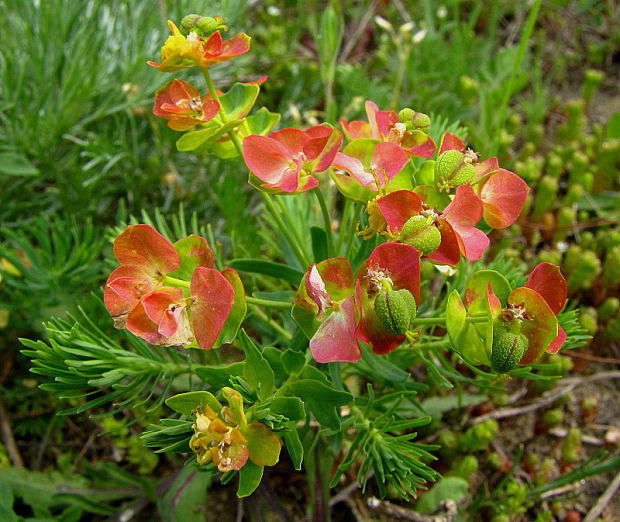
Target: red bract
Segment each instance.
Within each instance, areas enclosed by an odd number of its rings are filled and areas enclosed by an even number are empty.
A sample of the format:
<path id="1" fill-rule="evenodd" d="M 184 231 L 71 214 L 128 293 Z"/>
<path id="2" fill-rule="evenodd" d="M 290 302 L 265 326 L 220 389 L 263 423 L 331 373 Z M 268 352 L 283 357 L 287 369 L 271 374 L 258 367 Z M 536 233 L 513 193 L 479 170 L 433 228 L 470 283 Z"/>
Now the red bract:
<path id="1" fill-rule="evenodd" d="M 475 183 L 476 191 L 480 196 L 484 206 L 483 216 L 488 225 L 494 228 L 504 228 L 515 222 L 522 209 L 530 189 L 522 178 L 512 172 L 500 168 L 496 157 L 478 163 L 477 155 L 470 150 L 466 150 L 463 140 L 450 133 L 444 133 L 440 147 L 439 155 L 449 150 L 456 150 L 465 154 L 474 166 L 475 170 L 475 178 L 471 183 Z"/>
<path id="2" fill-rule="evenodd" d="M 201 98 L 198 92 L 190 83 L 175 79 L 157 91 L 153 109 L 154 114 L 168 120 L 167 125 L 174 130 L 184 131 L 198 124 L 207 122 L 218 114 L 220 107 L 219 101 L 210 99 L 209 95 Z"/>
<path id="3" fill-rule="evenodd" d="M 124 327 L 126 316 L 143 298 L 157 288 L 161 286 L 164 276 L 178 269 L 181 263 L 179 255 L 172 244 L 152 227 L 148 225 L 129 226 L 114 242 L 114 253 L 121 266 L 114 270 L 107 280 L 104 295 L 104 304 L 119 326 Z"/>
<path id="4" fill-rule="evenodd" d="M 114 250 L 116 257 L 123 264 L 111 273 L 106 284 L 104 302 L 117 327 L 124 328 L 154 344 L 165 345 L 192 344 L 195 340 L 200 347 L 206 349 L 212 348 L 229 320 L 234 323 L 228 327 L 227 337 L 233 336 L 242 318 L 243 300 L 243 290 L 236 272 L 230 269 L 222 272 L 213 269 L 213 254 L 204 238 L 193 235 L 172 244 L 149 225 L 135 225 L 127 228 L 115 241 Z M 231 312 L 234 306 L 239 309 L 233 318 Z"/>
<path id="5" fill-rule="evenodd" d="M 292 315 L 310 339 L 310 349 L 315 360 L 322 363 L 338 361 L 356 362 L 362 356 L 355 337 L 356 321 L 355 315 L 353 273 L 349 262 L 343 258 L 332 258 L 310 266 L 301 283 Z"/>
<path id="6" fill-rule="evenodd" d="M 172 33 L 162 48 L 161 52 L 162 62 L 158 63 L 150 61 L 146 63 L 164 72 L 173 72 L 185 68 L 195 66 L 205 68 L 231 59 L 248 51 L 250 47 L 250 38 L 246 33 L 241 33 L 228 40 L 224 41 L 219 30 L 215 32 L 206 39 L 192 32 L 185 37 L 172 21 L 168 21 L 168 25 Z"/>
<path id="7" fill-rule="evenodd" d="M 419 130 L 407 130 L 406 125 L 401 122 L 395 111 L 380 111 L 375 103 L 367 101 L 365 105 L 368 122 L 358 121 L 347 122 L 343 119 L 341 123 L 349 139 L 354 140 L 362 138 L 370 138 L 395 143 L 411 156 L 431 158 L 435 153 L 436 145 L 430 136 Z"/>
<path id="8" fill-rule="evenodd" d="M 128 315 L 126 322 L 126 327 L 129 331 L 153 344 L 160 345 L 172 345 L 191 344 L 193 337 L 189 322 L 187 310 L 188 303 L 184 296 L 183 291 L 179 288 L 163 287 L 144 297 L 133 309 Z"/>
<path id="9" fill-rule="evenodd" d="M 453 265 L 458 264 L 461 254 L 469 261 L 474 261 L 480 259 L 489 244 L 489 239 L 483 232 L 475 227 L 481 218 L 483 210 L 481 200 L 469 184 L 458 186 L 454 199 L 442 212 L 427 208 L 421 196 L 416 193 L 406 190 L 396 191 L 378 198 L 375 202 L 392 234 L 397 235 L 410 218 L 417 215 L 432 217 L 441 234 L 441 242 L 436 250 L 427 256 L 428 258 L 439 263 Z"/>
<path id="10" fill-rule="evenodd" d="M 541 263 L 534 268 L 525 286 L 535 291 L 545 300 L 553 314 L 556 315 L 562 310 L 565 304 L 567 296 L 567 283 L 558 266 L 550 263 Z M 558 335 L 545 350 L 552 354 L 557 353 L 567 338 L 567 334 L 562 327 L 558 325 Z"/>
<path id="11" fill-rule="evenodd" d="M 405 335 L 394 335 L 389 332 L 377 316 L 374 307 L 374 302 L 378 294 L 386 289 L 395 290 L 407 289 L 412 294 L 419 305 L 420 299 L 420 262 L 421 252 L 412 246 L 399 243 L 386 243 L 376 247 L 369 257 L 360 267 L 357 274 L 355 287 L 356 303 L 360 316 L 355 336 L 370 345 L 374 353 L 385 354 L 390 352 L 402 344 L 406 339 Z"/>
<path id="12" fill-rule="evenodd" d="M 243 149 L 244 159 L 248 168 L 257 179 L 256 183 L 262 188 L 274 193 L 292 194 L 309 190 L 317 187 L 320 183 L 312 174 L 324 171 L 329 167 L 334 157 L 342 144 L 342 134 L 333 128 L 323 125 L 319 125 L 303 131 L 297 129 L 289 128 L 274 132 L 267 136 L 251 135 L 245 138 L 243 142 Z"/>
<path id="13" fill-rule="evenodd" d="M 353 142 L 346 147 L 350 155 L 344 154 L 339 152 L 335 155 L 332 166 L 345 171 L 360 184 L 376 192 L 386 187 L 389 181 L 400 172 L 407 163 L 409 159 L 407 155 L 398 145 L 389 142 L 369 143 L 365 139 L 364 142 Z"/>

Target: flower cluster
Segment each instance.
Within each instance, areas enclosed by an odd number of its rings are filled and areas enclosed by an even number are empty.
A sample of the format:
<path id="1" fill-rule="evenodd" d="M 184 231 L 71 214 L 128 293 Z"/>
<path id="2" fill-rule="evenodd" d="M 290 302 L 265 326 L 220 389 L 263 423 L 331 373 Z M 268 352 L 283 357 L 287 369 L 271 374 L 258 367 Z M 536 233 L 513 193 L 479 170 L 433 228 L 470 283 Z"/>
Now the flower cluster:
<path id="1" fill-rule="evenodd" d="M 381 193 L 368 203 L 369 226 L 365 233 L 369 235 L 380 233 L 399 241 L 416 246 L 431 260 L 441 264 L 456 265 L 462 256 L 470 262 L 481 258 L 489 244 L 489 238 L 476 226 L 483 217 L 490 228 L 504 228 L 515 222 L 525 202 L 529 189 L 526 183 L 516 174 L 500 168 L 495 157 L 479 163 L 477 154 L 465 149 L 463 142 L 452 133 L 445 133 L 435 161 L 429 161 L 422 165 L 415 174 L 416 185 L 410 189 L 398 190 Z"/>
<path id="2" fill-rule="evenodd" d="M 157 91 L 153 111 L 155 115 L 168 120 L 168 125 L 172 130 L 185 131 L 198 124 L 206 123 L 212 119 L 219 113 L 220 107 L 219 101 L 213 99 L 208 95 L 201 97 L 197 90 L 188 82 L 175 79 Z"/>
<path id="3" fill-rule="evenodd" d="M 274 132 L 267 136 L 251 135 L 245 138 L 243 142 L 244 159 L 255 179 L 250 181 L 261 188 L 273 193 L 291 194 L 305 191 L 318 187 L 319 183 L 313 174 L 322 172 L 329 168 L 343 141 L 342 133 L 326 125 L 320 125 L 309 128 L 305 131 L 289 128 Z"/>
<path id="4" fill-rule="evenodd" d="M 257 465 L 262 466 L 273 466 L 278 462 L 281 445 L 279 438 L 263 424 L 257 422 L 248 424 L 243 406 L 243 401 L 239 392 L 225 386 L 221 391 L 229 405 L 224 407 L 212 396 L 211 405 L 207 404 L 195 411 L 196 421 L 193 426 L 194 434 L 190 440 L 189 445 L 196 455 L 199 464 L 203 465 L 213 462 L 221 472 L 241 469 L 249 459 Z"/>
<path id="5" fill-rule="evenodd" d="M 182 32 L 172 21 L 168 21 L 168 26 L 172 34 L 167 40 L 161 50 L 161 63 L 147 62 L 162 72 L 174 72 L 186 68 L 196 66 L 204 68 L 227 61 L 248 51 L 250 47 L 250 37 L 243 32 L 228 40 L 223 40 L 220 29 L 227 29 L 220 23 L 224 20 L 219 17 L 201 17 L 197 15 L 188 15 L 181 23 Z"/>
<path id="6" fill-rule="evenodd" d="M 337 361 L 358 361 L 361 355 L 357 340 L 368 343 L 374 353 L 385 354 L 400 346 L 405 340 L 415 314 L 416 305 L 420 300 L 420 251 L 410 245 L 395 243 L 386 243 L 377 247 L 360 267 L 355 277 L 348 261 L 343 258 L 332 258 L 310 266 L 301 282 L 292 315 L 310 339 L 310 349 L 315 360 L 322 363 Z M 394 294 L 403 291 L 407 298 L 401 300 L 402 292 L 398 297 Z M 382 302 L 384 297 L 390 301 L 386 306 Z"/>
<path id="7" fill-rule="evenodd" d="M 534 362 L 545 353 L 557 353 L 566 339 L 566 333 L 558 323 L 557 315 L 565 305 L 567 294 L 566 282 L 557 265 L 541 263 L 533 269 L 525 286 L 513 290 L 505 278 L 497 272 L 488 270 L 478 271 L 468 280 L 464 303 L 456 292 L 450 296 L 446 315 L 448 332 L 454 348 L 471 364 L 486 364 L 499 373 L 505 373 L 516 366 Z M 485 316 L 485 322 L 477 324 L 467 323 L 467 316 Z"/>
<path id="8" fill-rule="evenodd" d="M 222 40 L 223 18 L 188 15 L 178 28 L 170 21 L 171 35 L 162 49 L 162 62 L 150 64 L 165 72 L 196 66 L 204 71 L 210 92 L 203 97 L 190 83 L 175 79 L 157 91 L 153 113 L 168 120 L 169 127 L 181 131 L 202 127 L 183 136 L 177 144 L 180 150 L 207 150 L 221 157 L 234 157 L 233 144 L 250 171 L 249 183 L 269 194 L 293 195 L 318 188 L 322 180 L 321 174 L 327 171 L 343 196 L 366 204 L 367 226 L 358 233 L 368 240 L 378 234 L 389 241 L 377 247 L 355 273 L 345 258 L 332 258 L 309 266 L 300 286 L 292 314 L 310 339 L 310 348 L 317 362 L 355 361 L 360 358 L 359 340 L 369 344 L 375 353 L 388 353 L 404 342 L 413 323 L 420 296 L 420 261 L 423 256 L 436 264 L 457 265 L 463 256 L 468 261 L 480 260 L 489 245 L 489 236 L 478 227 L 482 220 L 492 229 L 505 228 L 516 221 L 530 189 L 518 175 L 500 167 L 496 157 L 483 160 L 459 138 L 446 131 L 437 145 L 430 135 L 430 117 L 408 108 L 399 111 L 381 110 L 370 100 L 365 105 L 367 120 L 341 121 L 343 133 L 326 123 L 303 130 L 288 128 L 270 132 L 278 118 L 270 113 L 249 115 L 258 94 L 258 85 L 236 84 L 229 93 L 218 93 L 210 81 L 207 68 L 248 51 L 250 38 L 242 33 L 226 41 Z M 198 261 L 186 287 L 173 284 L 180 262 L 174 246 L 161 239 L 147 241 L 155 254 L 135 261 L 125 254 L 129 246 L 118 246 L 117 256 L 123 265 L 111 275 L 106 288 L 106 305 L 119 324 L 158 344 L 191 343 L 194 338 L 201 347 L 211 347 L 224 327 L 241 287 L 235 272 L 213 270 L 211 258 Z M 484 287 L 480 298 L 473 299 L 476 277 L 460 312 L 488 310 L 490 321 L 514 333 L 517 327 L 506 321 L 508 307 L 500 314 L 497 303 L 503 300 L 521 320 L 530 321 L 535 312 L 518 315 L 521 302 L 515 304 L 513 293 L 492 297 Z M 481 340 L 482 352 L 474 341 L 472 352 L 483 353 L 482 362 L 489 363 L 494 340 L 491 328 L 466 324 L 457 335 L 453 322 L 450 336 Z M 541 343 L 528 338 L 546 325 L 537 311 L 538 318 L 515 333 L 528 339 L 523 361 L 533 361 L 541 354 Z M 533 273 L 533 281 L 514 295 L 536 291 L 543 301 L 546 294 L 539 274 L 550 270 L 541 268 Z M 524 299 L 525 306 L 539 310 L 539 300 Z M 563 334 L 556 329 L 551 352 Z M 118 245 L 130 245 L 129 236 L 117 239 Z M 455 299 L 450 313 L 457 318 Z M 242 314 L 234 314 L 237 327 Z"/>
<path id="9" fill-rule="evenodd" d="M 153 344 L 164 345 L 190 345 L 208 349 L 212 348 L 221 336 L 220 342 L 227 342 L 233 338 L 245 313 L 245 306 L 243 286 L 236 271 L 229 269 L 220 272 L 213 268 L 214 256 L 205 239 L 195 235 L 191 235 L 172 244 L 150 225 L 131 225 L 115 239 L 114 254 L 121 265 L 112 272 L 106 283 L 103 302 L 115 321 L 116 328 L 125 328 Z"/>

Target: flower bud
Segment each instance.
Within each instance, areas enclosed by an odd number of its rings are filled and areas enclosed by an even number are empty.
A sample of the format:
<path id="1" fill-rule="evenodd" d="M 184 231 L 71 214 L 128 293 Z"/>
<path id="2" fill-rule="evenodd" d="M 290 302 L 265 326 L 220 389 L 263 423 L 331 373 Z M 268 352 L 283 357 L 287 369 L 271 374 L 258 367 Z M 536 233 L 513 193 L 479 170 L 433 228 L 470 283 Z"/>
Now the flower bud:
<path id="1" fill-rule="evenodd" d="M 419 215 L 410 218 L 404 225 L 400 233 L 399 240 L 404 243 L 411 245 L 421 251 L 423 255 L 427 255 L 435 251 L 439 246 L 441 242 L 441 234 L 438 228 L 436 227 L 432 218 Z"/>
<path id="2" fill-rule="evenodd" d="M 524 355 L 529 343 L 528 339 L 520 333 L 514 334 L 506 327 L 501 326 L 494 329 L 493 336 L 493 342 L 490 360 L 492 370 L 498 373 L 506 373 L 517 366 L 517 365 Z"/>
<path id="3" fill-rule="evenodd" d="M 571 230 L 577 219 L 576 210 L 574 207 L 564 206 L 558 210 L 556 218 L 556 229 L 553 238 L 555 242 L 564 241 Z"/>
<path id="4" fill-rule="evenodd" d="M 185 36 L 194 30 L 196 23 L 201 17 L 201 15 L 195 14 L 191 14 L 184 17 L 181 22 L 179 28 L 180 32 Z"/>
<path id="5" fill-rule="evenodd" d="M 534 430 L 536 434 L 540 434 L 545 432 L 562 424 L 564 420 L 564 411 L 560 408 L 554 408 L 543 413 L 536 421 Z"/>
<path id="6" fill-rule="evenodd" d="M 415 113 L 414 109 L 408 108 L 403 108 L 398 114 L 399 120 L 403 123 L 407 123 L 411 121 Z"/>
<path id="7" fill-rule="evenodd" d="M 195 31 L 199 34 L 203 36 L 209 36 L 214 32 L 221 27 L 217 20 L 212 17 L 202 17 L 195 23 Z"/>
<path id="8" fill-rule="evenodd" d="M 424 132 L 428 132 L 430 128 L 431 121 L 429 116 L 425 114 L 420 112 L 416 112 L 411 119 L 413 129 L 420 130 Z"/>
<path id="9" fill-rule="evenodd" d="M 412 321 L 416 317 L 417 309 L 415 299 L 408 289 L 402 289 L 400 290 L 393 290 L 381 293 L 376 297 L 374 305 L 375 313 L 385 328 L 391 333 L 395 335 L 400 335 L 405 333 L 409 328 Z"/>
<path id="10" fill-rule="evenodd" d="M 497 421 L 493 419 L 489 419 L 473 426 L 466 430 L 459 438 L 459 449 L 466 451 L 480 451 L 486 449 L 496 435 L 499 428 L 499 425 Z"/>
<path id="11" fill-rule="evenodd" d="M 572 206 L 576 204 L 583 196 L 585 191 L 583 186 L 578 183 L 574 183 L 569 186 L 566 194 L 563 201 L 563 205 L 568 206 Z"/>
<path id="12" fill-rule="evenodd" d="M 592 69 L 585 70 L 584 81 L 582 87 L 582 96 L 587 102 L 591 101 L 596 94 L 601 84 L 605 77 L 604 73 L 600 71 Z"/>
<path id="13" fill-rule="evenodd" d="M 479 462 L 477 458 L 473 455 L 466 455 L 455 463 L 449 473 L 449 476 L 458 477 L 467 480 L 478 470 L 479 466 Z"/>
<path id="14" fill-rule="evenodd" d="M 430 129 L 430 125 L 431 121 L 428 115 L 423 113 L 417 112 L 410 108 L 403 108 L 398 114 L 399 120 L 406 125 L 408 129 L 417 130 L 421 131 L 426 132 Z"/>
<path id="15" fill-rule="evenodd" d="M 620 339 L 620 317 L 616 317 L 616 318 L 610 321 L 607 325 L 605 329 L 605 334 L 608 339 L 612 341 L 616 341 Z"/>
<path id="16" fill-rule="evenodd" d="M 195 14 L 191 14 L 184 17 L 181 22 L 179 29 L 181 33 L 185 36 L 192 32 L 196 33 L 204 38 L 211 36 L 215 31 L 227 28 L 221 24 L 222 18 L 218 17 L 208 17 Z"/>
<path id="17" fill-rule="evenodd" d="M 473 165 L 465 161 L 465 155 L 459 151 L 455 150 L 448 150 L 441 154 L 437 161 L 435 169 L 435 180 L 438 184 L 447 182 L 454 186 L 462 185 L 472 180 L 475 174 L 475 169 Z"/>

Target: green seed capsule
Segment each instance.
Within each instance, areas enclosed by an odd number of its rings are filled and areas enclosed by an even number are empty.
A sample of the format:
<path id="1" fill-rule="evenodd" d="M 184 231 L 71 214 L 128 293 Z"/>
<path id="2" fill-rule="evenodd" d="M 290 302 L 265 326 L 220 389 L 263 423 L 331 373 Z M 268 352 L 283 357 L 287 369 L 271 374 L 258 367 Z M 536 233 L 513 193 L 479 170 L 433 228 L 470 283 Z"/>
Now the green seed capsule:
<path id="1" fill-rule="evenodd" d="M 441 242 L 441 234 L 438 228 L 436 227 L 432 218 L 419 215 L 410 218 L 405 224 L 401 230 L 399 240 L 404 243 L 411 245 L 421 251 L 423 255 L 427 255 L 435 251 L 439 246 Z"/>
<path id="2" fill-rule="evenodd" d="M 191 32 L 195 30 L 196 23 L 202 18 L 201 15 L 195 14 L 191 14 L 184 17 L 181 21 L 179 28 L 180 32 L 185 36 L 186 36 Z"/>
<path id="3" fill-rule="evenodd" d="M 456 186 L 464 184 L 472 180 L 475 175 L 475 167 L 470 163 L 466 162 L 464 154 L 456 150 L 448 150 L 441 154 L 438 159 L 435 168 L 435 182 L 440 183 L 449 182 L 452 186 Z"/>
<path id="4" fill-rule="evenodd" d="M 516 367 L 520 360 L 521 360 L 527 349 L 529 342 L 526 337 L 521 334 L 514 334 L 504 327 L 497 327 L 493 333 L 493 341 L 490 361 L 492 370 L 498 373 L 506 373 Z"/>
<path id="5" fill-rule="evenodd" d="M 374 304 L 375 313 L 385 328 L 391 333 L 395 335 L 400 335 L 405 333 L 409 328 L 412 321 L 416 317 L 417 309 L 415 298 L 407 289 L 395 290 L 380 293 L 376 298 Z"/>

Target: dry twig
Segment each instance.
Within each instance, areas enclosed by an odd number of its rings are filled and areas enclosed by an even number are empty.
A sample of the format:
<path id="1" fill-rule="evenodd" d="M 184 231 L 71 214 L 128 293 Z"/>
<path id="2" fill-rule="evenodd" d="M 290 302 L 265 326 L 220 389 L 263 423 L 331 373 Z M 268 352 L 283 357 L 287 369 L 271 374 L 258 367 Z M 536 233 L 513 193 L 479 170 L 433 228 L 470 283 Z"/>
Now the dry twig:
<path id="1" fill-rule="evenodd" d="M 15 468 L 24 468 L 24 464 L 14 439 L 8 415 L 3 402 L 0 402 L 0 426 L 4 443 L 12 463 Z"/>
<path id="2" fill-rule="evenodd" d="M 397 517 L 415 522 L 455 522 L 457 513 L 457 505 L 455 501 L 451 499 L 444 500 L 440 504 L 440 513 L 433 515 L 426 515 L 379 499 L 375 497 L 370 497 L 367 502 L 369 506 L 374 509 L 380 510 L 391 516 Z"/>
<path id="3" fill-rule="evenodd" d="M 583 521 L 584 522 L 593 522 L 597 519 L 611 499 L 613 498 L 616 492 L 620 487 L 620 474 L 619 472 L 596 503 L 588 513 Z"/>
<path id="4" fill-rule="evenodd" d="M 490 419 L 498 419 L 520 415 L 542 408 L 551 404 L 564 395 L 568 394 L 574 389 L 579 386 L 586 383 L 600 380 L 620 378 L 620 371 L 612 371 L 608 372 L 603 372 L 587 377 L 577 377 L 564 379 L 558 387 L 542 395 L 539 399 L 532 403 L 520 407 L 504 408 L 498 409 L 486 414 L 471 419 L 468 424 L 472 425 L 480 423 Z"/>

